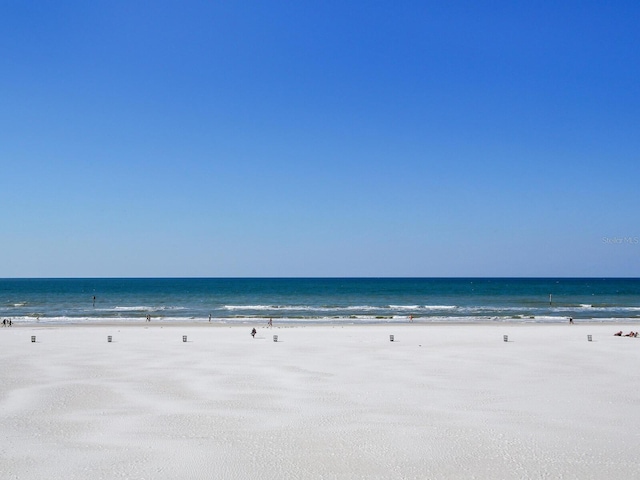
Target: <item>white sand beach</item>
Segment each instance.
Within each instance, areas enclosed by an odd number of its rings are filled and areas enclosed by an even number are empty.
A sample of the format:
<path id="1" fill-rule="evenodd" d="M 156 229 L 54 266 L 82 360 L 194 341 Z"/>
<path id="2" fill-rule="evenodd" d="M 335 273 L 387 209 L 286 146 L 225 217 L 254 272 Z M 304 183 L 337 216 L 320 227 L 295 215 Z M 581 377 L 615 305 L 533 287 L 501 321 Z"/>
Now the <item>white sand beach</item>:
<path id="1" fill-rule="evenodd" d="M 640 478 L 640 385 L 637 368 L 640 352 L 640 338 L 613 337 L 614 331 L 640 330 L 631 324 L 522 325 L 418 325 L 257 327 L 256 339 L 251 339 L 249 326 L 187 325 L 16 326 L 0 329 L 0 477 L 4 479 L 362 479 L 609 479 Z"/>

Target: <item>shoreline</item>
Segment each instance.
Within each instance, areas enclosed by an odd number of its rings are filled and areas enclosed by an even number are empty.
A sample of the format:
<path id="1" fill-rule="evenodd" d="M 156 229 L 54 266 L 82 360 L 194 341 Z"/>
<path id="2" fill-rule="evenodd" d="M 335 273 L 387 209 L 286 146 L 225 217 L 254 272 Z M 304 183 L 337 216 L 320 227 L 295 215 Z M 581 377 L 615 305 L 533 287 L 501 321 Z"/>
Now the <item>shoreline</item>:
<path id="1" fill-rule="evenodd" d="M 640 330 L 640 319 L 631 318 L 609 319 L 574 319 L 574 324 L 569 324 L 568 318 L 561 321 L 544 321 L 513 319 L 488 320 L 490 319 L 426 321 L 416 320 L 412 322 L 406 321 L 356 321 L 349 319 L 332 319 L 325 321 L 284 320 L 280 319 L 274 320 L 272 327 L 267 326 L 268 319 L 241 318 L 229 321 L 211 320 L 176 320 L 154 319 L 148 322 L 143 320 L 117 320 L 47 321 L 32 321 L 26 322 L 12 318 L 13 325 L 5 328 L 47 328 L 84 327 L 88 328 L 104 326 L 130 328 L 128 327 L 179 327 L 192 328 L 196 327 L 211 328 L 245 328 L 249 326 L 253 327 L 277 328 L 334 327 L 425 327 L 448 326 L 466 327 L 481 326 L 546 326 L 571 327 L 604 325 L 608 326 L 623 325 L 634 327 Z"/>

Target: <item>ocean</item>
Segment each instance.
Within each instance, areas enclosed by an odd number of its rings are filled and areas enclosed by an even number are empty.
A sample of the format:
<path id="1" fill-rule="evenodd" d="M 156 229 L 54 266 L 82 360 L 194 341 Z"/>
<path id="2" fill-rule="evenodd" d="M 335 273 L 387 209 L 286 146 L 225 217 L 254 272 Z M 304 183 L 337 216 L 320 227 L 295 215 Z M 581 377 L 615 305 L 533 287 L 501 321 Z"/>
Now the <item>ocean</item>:
<path id="1" fill-rule="evenodd" d="M 277 323 L 323 323 L 346 324 L 366 323 L 493 322 L 554 323 L 566 322 L 570 316 L 578 321 L 607 322 L 640 318 L 640 278 L 119 278 L 79 278 L 75 279 L 0 279 L 0 317 L 23 323 L 88 324 L 102 321 L 132 323 L 144 322 L 148 316 L 155 322 L 209 322 L 228 323 L 248 323 L 271 318 Z"/>

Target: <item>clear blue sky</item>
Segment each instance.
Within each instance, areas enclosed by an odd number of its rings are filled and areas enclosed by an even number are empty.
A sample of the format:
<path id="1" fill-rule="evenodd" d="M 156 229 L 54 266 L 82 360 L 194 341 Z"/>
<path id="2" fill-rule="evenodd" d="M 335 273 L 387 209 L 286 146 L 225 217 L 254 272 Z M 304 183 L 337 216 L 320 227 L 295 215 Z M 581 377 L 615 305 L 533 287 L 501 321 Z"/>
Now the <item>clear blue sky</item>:
<path id="1" fill-rule="evenodd" d="M 636 1 L 503 2 L 499 1 L 350 1 L 290 2 L 252 1 L 6 1 L 0 2 L 0 158 L 1 173 L 0 277 L 101 276 L 639 276 L 640 268 L 640 4 Z"/>

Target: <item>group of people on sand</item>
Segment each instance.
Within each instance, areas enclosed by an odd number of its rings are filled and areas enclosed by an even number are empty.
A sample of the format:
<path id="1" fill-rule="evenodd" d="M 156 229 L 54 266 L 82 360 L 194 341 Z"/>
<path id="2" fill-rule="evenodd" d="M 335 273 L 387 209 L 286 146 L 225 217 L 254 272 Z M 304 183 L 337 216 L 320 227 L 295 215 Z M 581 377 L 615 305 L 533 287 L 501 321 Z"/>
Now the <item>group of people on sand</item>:
<path id="1" fill-rule="evenodd" d="M 632 331 L 627 334 L 624 334 L 624 336 L 622 331 L 618 331 L 620 332 L 615 333 L 614 336 L 618 336 L 623 337 L 621 336 L 630 337 L 637 337 L 639 336 L 639 332 L 634 332 Z"/>
<path id="2" fill-rule="evenodd" d="M 257 332 L 255 328 L 252 328 L 251 335 L 254 339 Z M 271 328 L 273 327 L 273 323 L 271 318 L 270 318 L 267 324 L 268 327 Z"/>
<path id="3" fill-rule="evenodd" d="M 7 327 L 7 326 L 11 327 L 13 324 L 11 319 L 3 319 L 2 324 L 3 327 Z"/>

